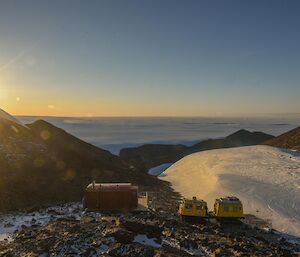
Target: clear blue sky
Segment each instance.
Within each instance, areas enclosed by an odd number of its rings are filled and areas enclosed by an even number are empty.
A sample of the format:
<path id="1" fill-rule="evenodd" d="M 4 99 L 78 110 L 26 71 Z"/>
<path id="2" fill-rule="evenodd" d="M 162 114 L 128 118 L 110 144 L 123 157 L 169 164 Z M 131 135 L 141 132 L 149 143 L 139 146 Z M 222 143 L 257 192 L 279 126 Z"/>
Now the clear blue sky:
<path id="1" fill-rule="evenodd" d="M 54 115 L 91 115 L 108 116 L 112 115 L 195 116 L 229 116 L 266 115 L 280 113 L 300 113 L 300 87 L 299 83 L 300 67 L 300 1 L 252 1 L 235 0 L 204 1 L 146 0 L 130 1 L 126 0 L 88 1 L 25 1 L 1 0 L 0 8 L 0 107 L 15 114 Z"/>

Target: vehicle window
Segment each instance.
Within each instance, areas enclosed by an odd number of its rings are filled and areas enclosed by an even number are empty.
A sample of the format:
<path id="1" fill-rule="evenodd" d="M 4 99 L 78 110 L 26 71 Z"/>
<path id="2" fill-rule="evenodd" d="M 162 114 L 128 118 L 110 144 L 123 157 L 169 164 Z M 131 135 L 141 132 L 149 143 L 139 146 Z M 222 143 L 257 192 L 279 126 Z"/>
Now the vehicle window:
<path id="1" fill-rule="evenodd" d="M 185 207 L 187 209 L 192 209 L 192 205 L 190 204 L 186 204 Z"/>
<path id="2" fill-rule="evenodd" d="M 233 207 L 233 212 L 237 212 L 238 211 L 238 207 L 236 206 Z"/>
<path id="3" fill-rule="evenodd" d="M 228 212 L 229 211 L 229 207 L 228 206 L 224 206 L 224 212 Z"/>

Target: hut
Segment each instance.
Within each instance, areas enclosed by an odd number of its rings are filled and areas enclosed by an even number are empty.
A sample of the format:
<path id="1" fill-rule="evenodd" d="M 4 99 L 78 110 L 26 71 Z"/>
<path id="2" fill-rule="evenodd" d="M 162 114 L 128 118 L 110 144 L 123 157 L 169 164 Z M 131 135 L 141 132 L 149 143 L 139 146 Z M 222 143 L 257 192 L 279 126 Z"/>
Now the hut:
<path id="1" fill-rule="evenodd" d="M 128 212 L 133 210 L 137 208 L 138 204 L 138 187 L 134 186 L 130 183 L 97 183 L 93 182 L 86 187 L 84 198 L 84 206 L 88 209 L 94 211 L 107 211 Z"/>

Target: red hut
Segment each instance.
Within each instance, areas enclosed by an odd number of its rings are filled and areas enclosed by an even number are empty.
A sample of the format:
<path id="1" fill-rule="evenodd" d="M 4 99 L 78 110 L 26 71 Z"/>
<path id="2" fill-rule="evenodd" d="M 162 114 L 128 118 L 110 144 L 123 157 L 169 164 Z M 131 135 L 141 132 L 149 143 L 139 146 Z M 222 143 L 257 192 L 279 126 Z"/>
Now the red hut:
<path id="1" fill-rule="evenodd" d="M 101 183 L 103 184 L 93 182 L 87 186 L 85 191 L 84 202 L 85 207 L 90 210 L 95 211 L 117 211 L 126 212 L 131 211 L 137 208 L 138 204 L 138 186 L 133 186 L 129 183 Z"/>

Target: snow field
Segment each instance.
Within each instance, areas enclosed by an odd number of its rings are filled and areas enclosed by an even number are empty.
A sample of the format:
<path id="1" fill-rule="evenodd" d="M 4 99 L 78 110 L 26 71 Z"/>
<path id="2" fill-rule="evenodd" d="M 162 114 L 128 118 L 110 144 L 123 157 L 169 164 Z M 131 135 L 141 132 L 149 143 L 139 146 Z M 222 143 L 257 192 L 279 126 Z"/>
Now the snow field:
<path id="1" fill-rule="evenodd" d="M 300 236 L 300 152 L 285 150 L 267 146 L 250 146 L 236 148 L 212 150 L 196 153 L 185 157 L 174 164 L 168 169 L 160 175 L 161 179 L 171 182 L 174 189 L 186 197 L 196 196 L 207 201 L 210 209 L 212 209 L 215 199 L 223 196 L 234 195 L 240 198 L 244 205 L 244 209 L 245 213 L 249 213 L 271 222 L 273 228 L 285 233 L 296 236 Z"/>

